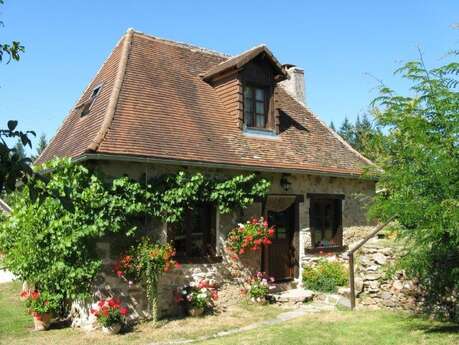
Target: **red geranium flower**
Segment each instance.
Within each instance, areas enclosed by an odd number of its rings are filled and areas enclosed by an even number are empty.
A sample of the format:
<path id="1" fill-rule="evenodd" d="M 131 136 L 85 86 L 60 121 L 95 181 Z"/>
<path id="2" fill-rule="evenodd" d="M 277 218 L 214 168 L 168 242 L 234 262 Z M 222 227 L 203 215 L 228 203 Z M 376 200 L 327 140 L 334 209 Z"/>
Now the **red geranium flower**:
<path id="1" fill-rule="evenodd" d="M 36 290 L 32 292 L 30 296 L 32 296 L 30 297 L 34 300 L 38 299 L 40 295 L 39 291 Z"/>
<path id="2" fill-rule="evenodd" d="M 105 303 L 105 300 L 101 299 L 98 303 L 99 308 L 100 307 L 103 307 Z"/>
<path id="3" fill-rule="evenodd" d="M 121 307 L 120 309 L 120 313 L 122 316 L 126 316 L 128 312 L 128 308 L 126 307 Z"/>

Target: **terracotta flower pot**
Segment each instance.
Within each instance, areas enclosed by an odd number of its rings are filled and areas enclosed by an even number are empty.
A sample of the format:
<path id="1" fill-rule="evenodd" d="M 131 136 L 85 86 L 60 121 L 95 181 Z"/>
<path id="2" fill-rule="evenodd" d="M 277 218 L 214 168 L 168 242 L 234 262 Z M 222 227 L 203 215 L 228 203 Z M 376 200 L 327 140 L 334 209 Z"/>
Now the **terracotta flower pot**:
<path id="1" fill-rule="evenodd" d="M 39 331 L 48 330 L 50 326 L 53 317 L 51 313 L 45 313 L 43 314 L 37 314 L 33 316 L 35 331 Z"/>
<path id="2" fill-rule="evenodd" d="M 121 324 L 117 323 L 110 326 L 106 326 L 108 327 L 103 326 L 102 329 L 103 333 L 112 335 L 117 334 L 120 332 L 121 328 Z"/>
<path id="3" fill-rule="evenodd" d="M 202 308 L 195 308 L 193 307 L 188 310 L 189 315 L 193 317 L 198 317 L 203 315 L 204 311 L 204 309 Z"/>

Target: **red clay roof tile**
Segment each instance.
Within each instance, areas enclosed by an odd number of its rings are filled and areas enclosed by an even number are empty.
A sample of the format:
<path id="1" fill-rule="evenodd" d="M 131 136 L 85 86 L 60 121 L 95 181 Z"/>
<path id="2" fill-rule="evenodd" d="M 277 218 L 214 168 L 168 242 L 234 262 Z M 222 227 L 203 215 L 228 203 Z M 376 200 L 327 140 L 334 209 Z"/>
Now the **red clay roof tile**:
<path id="1" fill-rule="evenodd" d="M 333 132 L 305 107 L 290 96 L 282 87 L 278 87 L 275 96 L 280 109 L 280 132 L 275 141 L 247 136 L 235 125 L 234 120 L 227 112 L 215 89 L 199 77 L 207 71 L 212 71 L 229 59 L 223 55 L 183 44 L 176 43 L 135 32 L 131 41 L 124 73 L 115 109 L 107 131 L 95 152 L 106 154 L 161 158 L 172 160 L 193 161 L 221 164 L 242 165 L 255 168 L 261 167 L 347 174 L 361 174 L 363 167 L 371 163 L 352 148 Z M 122 57 L 123 37 L 81 97 L 77 104 L 89 96 L 94 86 L 103 83 L 102 90 L 89 114 L 81 118 L 76 110 L 72 110 L 51 142 L 36 162 L 41 163 L 58 156 L 78 157 L 83 155 L 100 131 Z"/>

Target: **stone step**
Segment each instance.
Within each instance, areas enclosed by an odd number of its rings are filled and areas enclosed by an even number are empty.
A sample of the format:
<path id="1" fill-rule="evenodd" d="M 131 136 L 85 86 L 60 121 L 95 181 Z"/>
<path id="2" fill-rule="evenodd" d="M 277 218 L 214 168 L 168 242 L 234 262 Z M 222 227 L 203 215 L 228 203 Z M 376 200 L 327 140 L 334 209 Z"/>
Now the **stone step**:
<path id="1" fill-rule="evenodd" d="M 300 288 L 291 289 L 286 291 L 279 292 L 271 294 L 272 298 L 279 303 L 291 303 L 293 304 L 304 303 L 312 301 L 315 295 L 313 291 Z"/>

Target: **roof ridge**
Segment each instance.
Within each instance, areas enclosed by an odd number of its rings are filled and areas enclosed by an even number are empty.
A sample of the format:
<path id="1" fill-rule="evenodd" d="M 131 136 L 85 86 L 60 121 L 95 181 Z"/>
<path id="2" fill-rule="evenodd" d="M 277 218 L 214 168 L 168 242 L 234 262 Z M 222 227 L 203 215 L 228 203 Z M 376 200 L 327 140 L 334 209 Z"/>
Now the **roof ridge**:
<path id="1" fill-rule="evenodd" d="M 133 28 L 129 28 L 124 36 L 125 40 L 124 40 L 122 49 L 121 56 L 118 66 L 117 72 L 107 107 L 105 113 L 103 122 L 99 131 L 96 136 L 91 142 L 88 147 L 86 151 L 96 151 L 104 139 L 109 129 L 114 117 L 122 85 L 127 67 L 131 43 L 134 32 Z"/>
<path id="2" fill-rule="evenodd" d="M 196 45 L 183 42 L 175 41 L 170 39 L 166 39 L 161 37 L 149 34 L 147 34 L 143 32 L 132 29 L 135 33 L 144 37 L 148 39 L 156 40 L 164 42 L 166 44 L 168 44 L 176 46 L 194 51 L 196 50 L 202 53 L 221 57 L 226 58 L 231 58 L 234 56 L 214 50 Z"/>
<path id="3" fill-rule="evenodd" d="M 97 78 L 102 70 L 122 41 L 124 37 L 124 35 L 119 38 L 117 42 L 100 66 L 96 72 L 93 77 L 86 86 L 80 96 L 74 104 L 70 109 L 68 113 L 57 129 L 54 136 L 51 139 L 44 150 L 42 151 L 34 161 L 34 162 L 38 162 L 57 137 L 57 135 L 61 130 L 71 115 L 76 106 L 80 103 L 83 97 L 87 91 Z"/>
<path id="4" fill-rule="evenodd" d="M 377 167 L 377 165 L 354 148 L 345 140 L 337 133 L 330 128 L 326 124 L 322 119 L 318 116 L 308 107 L 303 103 L 297 100 L 289 94 L 284 85 L 279 84 L 280 87 L 284 90 L 288 97 L 289 97 L 311 114 L 315 119 L 319 121 L 319 123 L 323 126 L 340 142 L 348 149 L 353 153 L 357 155 L 360 159 L 364 160 L 367 164 Z"/>

